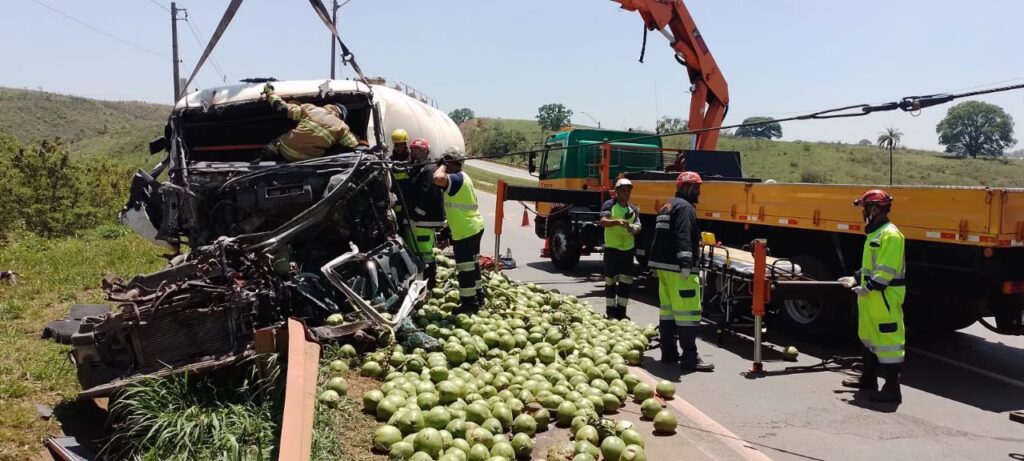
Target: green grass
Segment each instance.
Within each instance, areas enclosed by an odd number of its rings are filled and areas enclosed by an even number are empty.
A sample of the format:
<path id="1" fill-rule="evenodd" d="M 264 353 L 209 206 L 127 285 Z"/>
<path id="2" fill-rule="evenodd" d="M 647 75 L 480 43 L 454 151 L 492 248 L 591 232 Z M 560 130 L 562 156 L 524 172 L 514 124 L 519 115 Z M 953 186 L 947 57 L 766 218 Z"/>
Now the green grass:
<path id="1" fill-rule="evenodd" d="M 176 373 L 166 378 L 146 378 L 119 391 L 110 406 L 111 438 L 103 449 L 104 456 L 110 459 L 149 459 L 172 460 L 211 459 L 234 460 L 275 460 L 284 394 L 284 376 L 276 354 L 251 357 L 240 366 L 217 370 L 208 374 Z"/>
<path id="2" fill-rule="evenodd" d="M 4 409 L 4 417 L 0 419 L 0 459 L 24 459 L 41 449 L 40 441 L 44 435 L 57 432 L 59 426 L 56 417 L 47 422 L 39 418 L 34 407 L 37 403 L 53 407 L 74 399 L 79 391 L 74 368 L 67 358 L 69 347 L 40 339 L 39 333 L 46 322 L 63 317 L 71 304 L 104 302 L 98 283 L 107 274 L 126 276 L 153 271 L 164 266 L 166 261 L 158 256 L 160 251 L 149 243 L 117 226 L 102 226 L 74 238 L 44 239 L 21 233 L 0 245 L 0 268 L 17 271 L 21 277 L 17 285 L 0 284 L 0 339 L 4 352 L 0 357 L 0 404 Z"/>
<path id="3" fill-rule="evenodd" d="M 472 178 L 475 188 L 482 191 L 495 194 L 497 181 L 503 178 L 509 185 L 532 186 L 536 186 L 538 182 L 519 178 L 507 177 L 471 166 L 466 165 L 463 170 Z"/>
<path id="4" fill-rule="evenodd" d="M 57 136 L 70 142 L 72 154 L 84 156 L 103 156 L 128 160 L 133 164 L 148 162 L 148 142 L 163 134 L 163 129 L 170 111 L 171 106 L 132 101 L 127 102 L 105 101 L 34 90 L 24 90 L 0 87 L 0 131 L 10 133 L 26 145 Z"/>
<path id="5" fill-rule="evenodd" d="M 784 182 L 808 182 L 842 184 L 889 184 L 888 152 L 877 147 L 835 143 L 772 141 L 726 136 L 719 139 L 718 150 L 739 151 L 742 157 L 744 171 L 747 176 Z M 947 185 L 1009 187 L 1024 187 L 1024 161 L 1008 159 L 956 159 L 935 151 L 898 148 L 894 153 L 894 183 L 906 185 Z M 534 120 L 500 120 L 509 127 L 535 137 L 541 132 Z M 689 145 L 689 135 L 665 137 L 664 146 L 671 148 L 681 148 Z M 526 158 L 508 158 L 511 163 L 524 164 Z"/>

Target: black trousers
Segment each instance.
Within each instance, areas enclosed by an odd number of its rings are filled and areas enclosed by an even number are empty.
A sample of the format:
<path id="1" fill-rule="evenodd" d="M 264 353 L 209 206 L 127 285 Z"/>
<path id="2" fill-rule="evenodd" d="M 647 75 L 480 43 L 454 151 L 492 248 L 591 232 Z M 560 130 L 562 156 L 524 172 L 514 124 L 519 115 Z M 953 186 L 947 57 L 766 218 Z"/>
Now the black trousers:
<path id="1" fill-rule="evenodd" d="M 625 318 L 633 281 L 635 249 L 627 250 L 622 250 L 611 248 L 604 248 L 604 262 L 606 313 L 609 318 L 618 319 Z"/>
<path id="2" fill-rule="evenodd" d="M 480 245 L 483 231 L 461 240 L 454 240 L 452 244 L 456 265 L 461 305 L 462 309 L 478 309 L 481 295 L 481 274 L 479 264 Z"/>

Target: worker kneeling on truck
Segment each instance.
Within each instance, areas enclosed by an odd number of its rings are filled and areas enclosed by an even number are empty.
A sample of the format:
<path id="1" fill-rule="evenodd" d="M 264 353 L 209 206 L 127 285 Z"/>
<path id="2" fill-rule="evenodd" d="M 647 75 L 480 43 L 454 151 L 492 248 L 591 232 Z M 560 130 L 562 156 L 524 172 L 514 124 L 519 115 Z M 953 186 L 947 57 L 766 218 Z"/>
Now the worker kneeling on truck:
<path id="1" fill-rule="evenodd" d="M 274 87 L 268 82 L 264 87 L 263 92 L 272 108 L 286 113 L 287 117 L 298 122 L 295 128 L 274 140 L 267 146 L 268 150 L 283 157 L 290 162 L 307 160 L 324 156 L 327 151 L 334 146 L 341 146 L 350 150 L 359 147 L 359 141 L 346 123 L 347 109 L 343 104 L 329 104 L 321 107 L 313 104 L 294 104 L 286 102 L 279 96 L 274 93 Z"/>
<path id="2" fill-rule="evenodd" d="M 894 199 L 883 190 L 870 190 L 853 204 L 861 208 L 867 234 L 862 257 L 862 267 L 854 277 L 841 277 L 840 282 L 854 291 L 858 298 L 858 335 L 863 344 L 863 370 L 859 377 L 842 381 L 844 386 L 871 392 L 870 400 L 876 402 L 899 403 L 902 399 L 899 381 L 905 354 L 905 338 L 903 306 L 906 294 L 904 236 L 888 217 Z M 880 370 L 885 379 L 885 384 L 879 392 L 877 380 Z"/>
<path id="3" fill-rule="evenodd" d="M 461 305 L 452 312 L 458 314 L 462 313 L 473 314 L 477 313 L 483 298 L 479 258 L 481 240 L 484 230 L 484 220 L 478 210 L 478 204 L 472 179 L 462 169 L 464 157 L 456 148 L 449 147 L 445 152 L 437 169 L 433 174 L 433 183 L 444 191 L 443 197 L 444 209 L 451 237 L 456 266 Z"/>
<path id="4" fill-rule="evenodd" d="M 659 313 L 659 326 L 662 358 L 662 363 L 680 363 L 682 370 L 709 372 L 714 370 L 714 365 L 703 361 L 698 355 L 696 339 L 701 320 L 701 288 L 697 264 L 699 255 L 698 239 L 700 234 L 694 208 L 699 199 L 702 180 L 699 174 L 687 171 L 680 174 L 676 180 L 676 194 L 661 207 L 657 216 L 652 246 L 649 252 L 648 267 L 655 269 L 658 279 L 660 308 Z"/>
<path id="5" fill-rule="evenodd" d="M 604 259 L 606 310 L 606 316 L 610 319 L 627 319 L 626 312 L 633 280 L 633 272 L 635 253 L 635 235 L 640 234 L 639 208 L 629 203 L 630 196 L 633 186 L 629 179 L 623 178 L 615 183 L 615 198 L 606 201 L 601 208 L 600 217 L 600 224 L 604 229 Z"/>

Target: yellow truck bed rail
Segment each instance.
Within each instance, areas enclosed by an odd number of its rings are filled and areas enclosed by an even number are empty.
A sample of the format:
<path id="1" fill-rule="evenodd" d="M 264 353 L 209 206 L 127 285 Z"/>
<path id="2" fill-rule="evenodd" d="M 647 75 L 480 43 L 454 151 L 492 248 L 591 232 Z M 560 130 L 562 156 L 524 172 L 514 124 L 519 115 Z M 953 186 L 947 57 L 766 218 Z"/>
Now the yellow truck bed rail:
<path id="1" fill-rule="evenodd" d="M 1024 189 L 998 189 L 973 187 L 909 186 L 893 186 L 885 188 L 895 199 L 891 217 L 908 239 L 995 248 L 1024 247 Z M 863 234 L 863 225 L 860 213 L 851 203 L 870 186 L 731 182 L 710 181 L 703 184 L 700 202 L 697 207 L 698 219 L 855 234 Z M 662 180 L 635 180 L 631 201 L 640 207 L 642 214 L 654 214 L 675 192 L 674 182 Z"/>

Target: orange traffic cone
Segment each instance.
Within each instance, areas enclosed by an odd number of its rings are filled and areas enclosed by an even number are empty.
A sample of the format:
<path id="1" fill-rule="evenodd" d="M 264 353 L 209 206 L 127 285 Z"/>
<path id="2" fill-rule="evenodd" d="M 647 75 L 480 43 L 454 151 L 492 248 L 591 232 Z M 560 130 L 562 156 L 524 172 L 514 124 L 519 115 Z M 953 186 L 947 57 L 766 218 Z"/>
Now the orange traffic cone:
<path id="1" fill-rule="evenodd" d="M 529 227 L 529 220 L 527 212 L 528 211 L 524 208 L 521 226 L 524 227 Z"/>
<path id="2" fill-rule="evenodd" d="M 541 252 L 541 257 L 545 258 L 550 257 L 550 238 L 545 238 L 544 241 L 544 245 Z"/>

